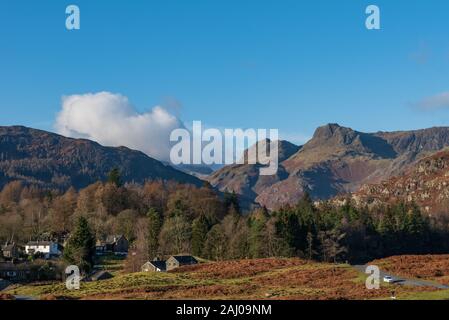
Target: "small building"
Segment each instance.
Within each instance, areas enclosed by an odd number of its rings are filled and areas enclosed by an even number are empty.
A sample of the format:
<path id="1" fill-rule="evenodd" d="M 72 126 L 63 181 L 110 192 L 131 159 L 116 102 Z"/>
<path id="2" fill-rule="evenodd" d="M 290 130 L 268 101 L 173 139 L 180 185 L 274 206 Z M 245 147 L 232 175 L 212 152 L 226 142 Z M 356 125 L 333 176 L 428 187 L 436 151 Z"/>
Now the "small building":
<path id="1" fill-rule="evenodd" d="M 96 253 L 99 255 L 109 253 L 113 253 L 117 255 L 125 255 L 128 253 L 129 245 L 129 241 L 122 235 L 110 235 L 112 236 L 108 236 L 105 240 L 98 240 L 96 244 Z"/>
<path id="2" fill-rule="evenodd" d="M 41 254 L 43 255 L 45 259 L 49 259 L 53 257 L 59 257 L 62 253 L 60 249 L 61 249 L 58 243 L 51 241 L 29 241 L 25 246 L 25 251 L 28 255 Z"/>
<path id="3" fill-rule="evenodd" d="M 185 265 L 193 265 L 198 263 L 198 262 L 193 256 L 189 255 L 177 255 L 175 256 L 171 256 L 166 262 L 166 270 L 169 271 Z"/>
<path id="4" fill-rule="evenodd" d="M 152 260 L 154 261 L 149 261 L 144 264 L 141 269 L 142 272 L 165 272 L 166 270 L 166 261 L 156 260 Z"/>
<path id="5" fill-rule="evenodd" d="M 17 246 L 15 243 L 9 244 L 7 243 L 6 245 L 2 246 L 2 253 L 4 258 L 10 260 L 18 258 L 19 254 L 19 251 Z"/>

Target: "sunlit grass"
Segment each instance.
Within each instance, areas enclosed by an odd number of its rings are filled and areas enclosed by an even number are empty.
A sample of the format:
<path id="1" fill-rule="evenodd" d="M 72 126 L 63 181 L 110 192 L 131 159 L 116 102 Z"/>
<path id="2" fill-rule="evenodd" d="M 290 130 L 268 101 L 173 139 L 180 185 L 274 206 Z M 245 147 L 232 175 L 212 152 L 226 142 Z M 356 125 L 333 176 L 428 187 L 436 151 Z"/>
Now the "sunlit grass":
<path id="1" fill-rule="evenodd" d="M 418 292 L 401 295 L 396 299 L 401 300 L 449 300 L 449 289 L 444 289 L 446 290 L 440 290 L 428 292 Z"/>
<path id="2" fill-rule="evenodd" d="M 237 262 L 219 262 L 195 269 L 183 269 L 176 272 L 152 272 L 125 274 L 117 271 L 114 278 L 95 282 L 82 282 L 80 290 L 67 290 L 64 283 L 26 285 L 7 290 L 9 294 L 40 298 L 97 299 L 332 299 L 336 298 L 347 299 L 390 299 L 391 291 L 395 291 L 398 299 L 449 299 L 449 290 L 428 290 L 421 288 L 406 288 L 381 282 L 381 290 L 368 291 L 365 287 L 365 282 L 368 275 L 355 269 L 351 265 L 310 262 L 298 263 L 297 262 L 282 266 L 279 259 L 279 267 L 270 259 L 270 269 L 264 267 L 260 272 L 246 273 L 247 259 L 241 265 Z M 110 260 L 104 259 L 103 262 L 112 265 L 121 264 L 119 260 L 114 259 Z M 257 266 L 267 260 L 255 260 Z M 230 266 L 235 269 L 230 270 Z"/>

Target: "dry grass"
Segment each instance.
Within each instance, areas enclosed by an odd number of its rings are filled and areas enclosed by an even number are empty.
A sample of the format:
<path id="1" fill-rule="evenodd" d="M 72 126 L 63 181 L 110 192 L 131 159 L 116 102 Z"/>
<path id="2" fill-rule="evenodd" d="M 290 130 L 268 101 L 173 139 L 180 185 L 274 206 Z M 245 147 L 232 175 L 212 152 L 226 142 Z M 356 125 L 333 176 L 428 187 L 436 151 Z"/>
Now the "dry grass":
<path id="1" fill-rule="evenodd" d="M 394 290 L 395 295 L 399 295 L 411 292 L 420 291 L 422 289 L 402 287 L 383 286 L 378 290 L 370 290 L 366 289 L 364 281 L 366 278 L 351 267 L 344 265 L 322 265 L 318 264 L 314 266 L 306 268 L 294 268 L 278 274 L 269 274 L 258 277 L 254 281 L 265 287 L 272 288 L 276 295 L 282 296 L 288 293 L 287 299 L 316 300 L 359 300 L 372 299 L 389 298 Z"/>
<path id="2" fill-rule="evenodd" d="M 402 256 L 395 256 L 383 259 L 375 260 L 369 264 L 377 265 L 382 269 L 388 272 L 402 277 L 415 278 L 426 280 L 435 281 L 441 284 L 449 285 L 449 255 L 406 255 Z"/>
<path id="3" fill-rule="evenodd" d="M 152 273 L 118 274 L 112 279 L 91 283 L 83 283 L 80 291 L 69 291 L 60 283 L 19 287 L 14 289 L 14 294 L 35 296 L 45 299 L 152 299 L 263 299 L 306 300 L 342 299 L 358 300 L 367 299 L 389 299 L 393 290 L 397 297 L 412 298 L 438 297 L 442 299 L 446 298 L 449 292 L 423 287 L 416 288 L 395 285 L 383 284 L 379 290 L 368 290 L 365 286 L 365 275 L 358 272 L 351 266 L 309 262 L 301 259 L 257 259 L 249 260 L 227 261 L 201 264 L 182 268 L 166 273 Z M 384 259 L 377 264 L 384 266 L 392 263 L 396 266 L 396 260 Z M 442 268 L 441 256 L 434 265 Z M 421 265 L 414 263 L 419 273 Z M 405 257 L 404 264 L 410 259 Z M 421 258 L 428 261 L 428 257 Z"/>
<path id="4" fill-rule="evenodd" d="M 252 259 L 228 261 L 214 263 L 200 264 L 192 266 L 186 266 L 173 271 L 177 273 L 183 273 L 187 272 L 192 273 L 192 277 L 203 279 L 215 278 L 218 279 L 227 279 L 249 277 L 265 272 L 296 266 L 301 266 L 307 264 L 306 261 L 299 259 L 280 259 L 270 258 L 268 259 Z"/>

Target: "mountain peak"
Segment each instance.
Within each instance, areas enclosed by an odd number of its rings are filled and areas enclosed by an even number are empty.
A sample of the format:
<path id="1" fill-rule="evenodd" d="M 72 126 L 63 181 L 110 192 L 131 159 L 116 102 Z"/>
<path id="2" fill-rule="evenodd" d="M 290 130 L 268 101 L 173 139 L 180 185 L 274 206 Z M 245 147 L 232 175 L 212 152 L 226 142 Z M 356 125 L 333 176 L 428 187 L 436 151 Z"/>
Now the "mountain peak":
<path id="1" fill-rule="evenodd" d="M 331 123 L 317 128 L 313 136 L 312 140 L 307 143 L 307 147 L 318 147 L 324 144 L 330 146 L 337 146 L 348 145 L 352 144 L 358 140 L 360 133 L 350 128 L 340 126 L 340 125 L 335 123 Z"/>
<path id="2" fill-rule="evenodd" d="M 333 136 L 337 133 L 340 132 L 345 129 L 348 130 L 353 131 L 352 129 L 346 128 L 343 127 L 336 123 L 330 123 L 323 126 L 318 127 L 315 131 L 313 138 L 318 139 L 327 139 Z"/>
<path id="3" fill-rule="evenodd" d="M 281 162 L 285 160 L 297 152 L 301 147 L 298 146 L 288 141 L 284 140 L 277 140 L 278 146 L 278 160 Z M 268 155 L 270 153 L 271 143 L 272 143 L 270 139 L 264 139 L 259 141 L 244 151 L 244 156 L 249 162 L 248 157 L 249 151 L 252 150 L 256 156 L 259 148 L 265 148 Z M 252 162 L 256 162 L 255 159 L 252 159 Z"/>

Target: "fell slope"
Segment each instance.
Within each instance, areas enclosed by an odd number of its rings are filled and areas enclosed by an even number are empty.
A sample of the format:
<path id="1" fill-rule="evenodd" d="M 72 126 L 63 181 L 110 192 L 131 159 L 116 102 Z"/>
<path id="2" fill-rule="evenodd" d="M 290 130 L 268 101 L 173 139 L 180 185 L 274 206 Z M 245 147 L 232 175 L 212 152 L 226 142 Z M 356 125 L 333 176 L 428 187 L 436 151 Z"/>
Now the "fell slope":
<path id="1" fill-rule="evenodd" d="M 365 185 L 357 192 L 351 196 L 359 205 L 384 204 L 399 202 L 403 202 L 416 203 L 428 213 L 435 213 L 446 212 L 449 204 L 449 150 L 444 150 L 422 159 L 418 161 L 401 175 L 392 177 L 378 184 L 369 184 Z"/>
<path id="2" fill-rule="evenodd" d="M 346 300 L 389 299 L 393 289 L 398 299 L 406 299 L 415 295 L 419 294 L 421 299 L 438 294 L 437 300 L 449 297 L 449 290 L 438 290 L 426 287 L 412 287 L 386 284 L 382 282 L 379 290 L 367 290 L 365 284 L 366 274 L 359 272 L 351 266 L 343 264 L 320 263 L 293 258 L 288 259 L 276 258 L 269 259 L 255 259 L 214 262 L 184 267 L 168 272 L 158 272 L 136 273 L 129 274 L 117 273 L 114 278 L 96 282 L 82 282 L 80 290 L 67 290 L 64 283 L 60 282 L 25 285 L 8 288 L 7 294 L 35 297 L 39 299 L 73 299 L 106 300 L 129 299 L 133 300 L 200 299 L 278 300 Z M 442 274 L 447 276 L 447 270 L 443 269 Z"/>
<path id="3" fill-rule="evenodd" d="M 183 183 L 190 183 L 196 185 L 203 184 L 200 180 L 164 164 L 148 156 L 141 152 L 122 147 L 115 148 L 102 146 L 97 143 L 88 140 L 67 138 L 53 133 L 19 126 L 0 127 L 0 189 L 9 181 L 18 180 L 44 187 L 64 189 L 69 187 L 82 188 L 99 180 L 104 180 L 113 168 L 119 168 L 124 182 L 134 182 L 141 183 L 149 179 L 174 180 Z"/>
<path id="4" fill-rule="evenodd" d="M 253 202 L 256 197 L 268 187 L 287 178 L 288 174 L 281 163 L 298 151 L 299 147 L 287 141 L 278 141 L 278 159 L 280 164 L 276 175 L 268 176 L 263 176 L 259 174 L 261 164 L 249 164 L 257 161 L 248 161 L 249 150 L 246 150 L 243 156 L 245 157 L 245 164 L 226 166 L 210 175 L 207 180 L 215 187 L 222 191 L 234 192 L 240 195 L 241 200 L 245 203 L 249 202 Z M 253 154 L 257 154 L 257 148 L 266 148 L 269 150 L 270 141 L 264 140 L 251 147 L 256 150 Z"/>
<path id="5" fill-rule="evenodd" d="M 328 199 L 340 194 L 355 192 L 363 185 L 370 183 L 377 183 L 406 171 L 414 162 L 432 153 L 449 146 L 449 128 L 445 127 L 411 131 L 366 133 L 361 132 L 334 124 L 330 124 L 317 128 L 312 139 L 291 156 L 282 160 L 278 174 L 272 177 L 266 177 L 264 183 L 259 183 L 250 167 L 228 166 L 215 173 L 209 181 L 215 186 L 227 188 L 272 210 L 276 209 L 283 205 L 295 203 L 306 192 L 316 199 Z"/>

